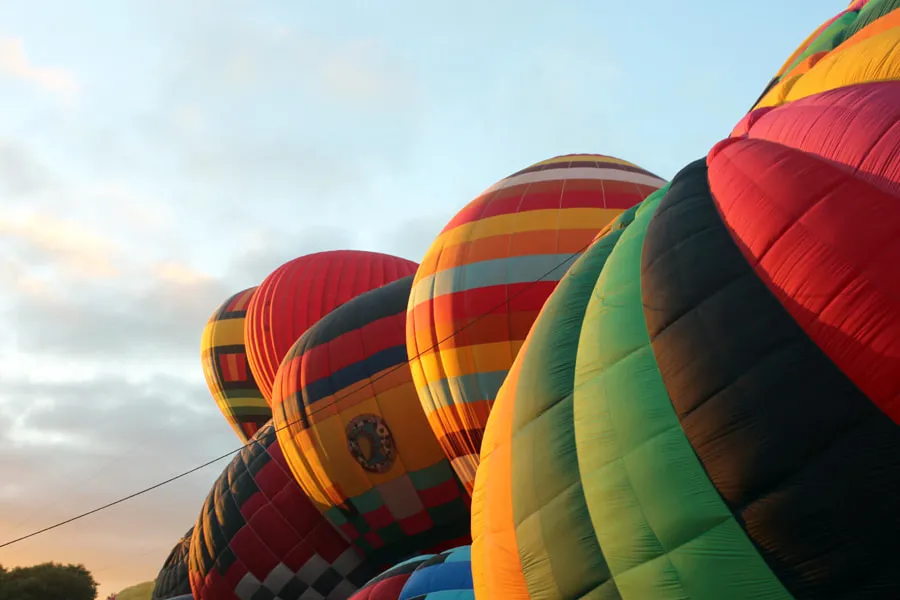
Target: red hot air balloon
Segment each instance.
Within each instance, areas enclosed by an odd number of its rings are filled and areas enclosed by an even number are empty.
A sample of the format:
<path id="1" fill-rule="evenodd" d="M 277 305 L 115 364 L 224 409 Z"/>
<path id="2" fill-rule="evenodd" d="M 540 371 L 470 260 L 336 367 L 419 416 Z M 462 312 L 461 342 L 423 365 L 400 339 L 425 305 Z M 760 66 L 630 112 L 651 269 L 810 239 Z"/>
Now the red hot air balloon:
<path id="1" fill-rule="evenodd" d="M 294 343 L 308 328 L 335 308 L 362 293 L 415 273 L 418 267 L 416 263 L 402 258 L 381 253 L 355 250 L 339 250 L 322 252 L 306 255 L 287 262 L 272 273 L 259 285 L 247 310 L 245 325 L 245 340 L 247 357 L 259 388 L 270 403 L 275 376 L 282 360 Z"/>

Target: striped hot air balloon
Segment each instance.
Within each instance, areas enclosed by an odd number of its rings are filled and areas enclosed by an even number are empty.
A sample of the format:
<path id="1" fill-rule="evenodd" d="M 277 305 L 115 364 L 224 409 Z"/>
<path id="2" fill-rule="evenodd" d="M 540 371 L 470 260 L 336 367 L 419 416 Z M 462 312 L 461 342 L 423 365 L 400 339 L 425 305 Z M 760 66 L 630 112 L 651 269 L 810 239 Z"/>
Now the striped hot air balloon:
<path id="1" fill-rule="evenodd" d="M 204 375 L 209 389 L 223 415 L 244 444 L 264 425 L 271 419 L 271 410 L 257 385 L 248 361 L 244 341 L 244 324 L 247 308 L 257 288 L 249 288 L 235 294 L 220 305 L 209 319 L 201 337 L 201 358 Z"/>
<path id="2" fill-rule="evenodd" d="M 340 306 L 309 329 L 290 350 L 278 371 L 273 396 L 273 419 L 284 454 L 299 484 L 326 517 L 376 564 L 392 564 L 413 554 L 438 551 L 469 542 L 470 520 L 469 497 L 454 474 L 423 414 L 408 366 L 405 342 L 405 312 L 413 275 L 362 294 Z"/>
<path id="3" fill-rule="evenodd" d="M 451 220 L 431 246 L 416 273 L 407 313 L 407 344 L 414 381 L 429 422 L 462 482 L 471 490 L 483 431 L 493 400 L 542 305 L 575 258 L 609 222 L 665 183 L 662 179 L 627 161 L 603 155 L 567 155 L 540 162 L 505 178 L 474 199 Z"/>

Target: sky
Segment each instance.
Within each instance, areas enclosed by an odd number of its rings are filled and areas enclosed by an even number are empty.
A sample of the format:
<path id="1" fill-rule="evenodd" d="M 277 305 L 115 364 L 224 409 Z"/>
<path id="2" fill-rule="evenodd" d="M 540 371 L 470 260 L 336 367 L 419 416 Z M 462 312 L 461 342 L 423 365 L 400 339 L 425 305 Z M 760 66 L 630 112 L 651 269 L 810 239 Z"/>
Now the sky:
<path id="1" fill-rule="evenodd" d="M 846 0 L 643 2 L 464 0 L 436 3 L 402 0 L 325 2 L 226 0 L 0 1 L 0 332 L 0 544 L 143 488 L 240 446 L 205 387 L 199 359 L 200 334 L 209 315 L 231 293 L 258 283 L 275 267 L 307 252 L 343 248 L 376 250 L 420 261 L 432 239 L 460 208 L 496 181 L 532 163 L 568 152 L 618 155 L 668 179 L 728 134 L 796 46 L 821 22 L 846 7 Z M 0 563 L 8 567 L 51 560 L 85 564 L 101 583 L 101 598 L 130 584 L 153 579 L 174 543 L 193 524 L 207 491 L 226 464 L 222 462 L 146 495 L 0 551 Z"/>

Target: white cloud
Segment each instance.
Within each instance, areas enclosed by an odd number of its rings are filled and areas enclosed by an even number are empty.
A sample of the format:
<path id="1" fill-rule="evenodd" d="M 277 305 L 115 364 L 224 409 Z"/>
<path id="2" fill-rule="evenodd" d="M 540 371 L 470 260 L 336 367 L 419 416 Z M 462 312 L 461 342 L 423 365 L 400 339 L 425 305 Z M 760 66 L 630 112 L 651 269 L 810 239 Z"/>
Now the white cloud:
<path id="1" fill-rule="evenodd" d="M 0 73 L 29 82 L 45 90 L 58 94 L 66 100 L 72 100 L 80 90 L 80 85 L 75 75 L 69 71 L 56 67 L 45 67 L 36 65 L 31 62 L 25 51 L 23 39 L 15 37 L 1 37 L 0 42 Z"/>
<path id="2" fill-rule="evenodd" d="M 32 266 L 47 266 L 54 269 L 59 269 L 67 276 L 74 279 L 95 279 L 113 277 L 119 273 L 113 262 L 113 256 L 116 250 L 108 240 L 81 226 L 77 223 L 59 219 L 51 214 L 29 214 L 0 216 L 0 238 L 4 238 L 16 246 L 12 256 L 19 256 L 23 264 L 32 260 Z"/>

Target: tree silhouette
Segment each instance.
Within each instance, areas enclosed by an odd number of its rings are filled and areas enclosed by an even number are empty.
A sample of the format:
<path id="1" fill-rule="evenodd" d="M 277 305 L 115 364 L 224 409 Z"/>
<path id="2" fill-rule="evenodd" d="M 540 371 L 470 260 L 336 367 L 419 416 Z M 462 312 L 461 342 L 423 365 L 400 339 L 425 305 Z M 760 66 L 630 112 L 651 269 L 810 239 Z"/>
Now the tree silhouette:
<path id="1" fill-rule="evenodd" d="M 90 572 L 83 565 L 63 564 L 49 562 L 27 567 L 18 567 L 8 570 L 0 564 L 0 598 L 11 600 L 96 600 L 98 585 Z"/>

